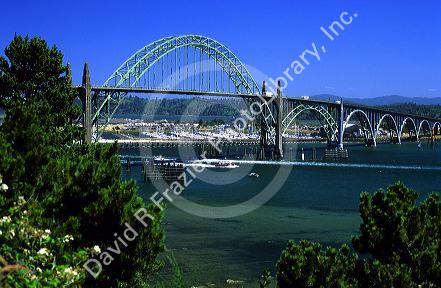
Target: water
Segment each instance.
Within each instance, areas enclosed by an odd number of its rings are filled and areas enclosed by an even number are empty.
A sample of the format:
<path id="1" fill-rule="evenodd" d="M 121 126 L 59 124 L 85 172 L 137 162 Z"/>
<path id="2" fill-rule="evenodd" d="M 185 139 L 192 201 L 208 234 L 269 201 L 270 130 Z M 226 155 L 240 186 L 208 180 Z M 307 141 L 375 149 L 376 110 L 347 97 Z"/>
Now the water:
<path id="1" fill-rule="evenodd" d="M 289 239 L 297 240 L 307 239 L 335 246 L 350 242 L 351 236 L 357 234 L 360 222 L 358 211 L 358 199 L 361 191 L 373 192 L 400 180 L 421 194 L 421 198 L 425 198 L 430 192 L 439 191 L 441 175 L 441 144 L 431 149 L 423 145 L 422 151 L 417 151 L 415 142 L 401 145 L 381 145 L 375 148 L 369 148 L 361 146 L 348 146 L 350 159 L 343 163 L 285 163 L 278 165 L 271 163 L 254 164 L 240 163 L 240 168 L 229 171 L 218 171 L 214 174 L 217 182 L 235 182 L 227 185 L 206 184 L 202 179 L 214 171 L 205 171 L 186 188 L 182 195 L 186 199 L 198 204 L 218 207 L 239 204 L 252 198 L 271 182 L 274 176 L 281 169 L 287 173 L 287 178 L 278 192 L 265 204 L 249 213 L 232 218 L 218 219 L 203 218 L 183 211 L 174 205 L 184 202 L 178 199 L 166 207 L 164 224 L 167 248 L 172 251 L 184 272 L 185 278 L 190 286 L 215 284 L 215 287 L 237 287 L 225 284 L 227 279 L 242 280 L 245 287 L 256 287 L 258 278 L 262 270 L 267 267 L 274 271 L 274 266 L 282 250 Z M 156 189 L 152 184 L 142 182 L 139 171 L 133 168 L 131 172 L 123 171 L 123 177 L 137 179 L 140 187 L 140 194 L 147 202 Z M 241 177 L 238 181 L 234 181 L 234 174 L 248 173 L 247 171 L 257 172 L 261 177 Z M 201 208 L 193 208 L 192 213 L 202 213 L 208 211 Z M 121 151 L 122 154 L 135 154 L 139 151 Z M 245 211 L 252 206 L 252 203 L 240 207 Z M 305 144 L 298 147 L 310 147 L 317 144 Z M 163 273 L 166 278 L 170 272 L 167 268 Z M 171 151 L 162 151 L 165 155 Z M 274 182 L 270 187 L 275 187 Z"/>

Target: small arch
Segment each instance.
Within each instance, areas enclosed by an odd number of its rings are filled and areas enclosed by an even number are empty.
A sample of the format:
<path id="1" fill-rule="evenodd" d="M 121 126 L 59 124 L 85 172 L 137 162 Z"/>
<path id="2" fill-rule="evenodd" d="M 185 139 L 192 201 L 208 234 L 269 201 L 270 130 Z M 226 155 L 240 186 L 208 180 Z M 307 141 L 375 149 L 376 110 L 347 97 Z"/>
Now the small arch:
<path id="1" fill-rule="evenodd" d="M 418 130 L 418 138 L 421 138 L 421 131 L 422 133 L 421 129 L 423 129 L 423 133 L 425 131 L 427 131 L 430 133 L 430 137 L 432 137 L 433 136 L 432 131 L 430 124 L 427 120 L 422 120 L 419 125 Z M 423 125 L 426 124 L 426 130 L 424 130 L 424 129 Z"/>
<path id="2" fill-rule="evenodd" d="M 410 122 L 413 126 L 413 132 L 414 132 L 416 136 L 416 140 L 418 141 L 418 130 L 416 125 L 414 119 L 410 118 L 411 117 L 406 117 L 403 121 L 400 128 L 400 134 L 399 132 L 400 138 L 401 140 L 402 138 L 402 134 L 406 124 L 410 121 Z M 411 130 L 410 131 L 411 133 Z"/>
<path id="3" fill-rule="evenodd" d="M 284 118 L 282 122 L 283 128 L 283 133 L 285 134 L 292 123 L 300 114 L 306 111 L 315 111 L 319 115 L 323 122 L 319 120 L 326 132 L 329 141 L 336 141 L 337 129 L 338 129 L 337 124 L 334 118 L 325 108 L 319 105 L 310 105 L 300 104 L 288 113 Z"/>
<path id="4" fill-rule="evenodd" d="M 432 127 L 432 134 L 433 136 L 437 135 L 441 133 L 441 123 L 439 122 L 435 122 Z"/>
<path id="5" fill-rule="evenodd" d="M 343 130 L 343 132 L 342 130 L 343 136 L 345 131 L 349 122 L 354 115 L 359 114 L 357 115 L 362 115 L 365 119 L 368 125 L 368 130 L 371 136 L 373 146 L 376 146 L 376 140 L 374 135 L 375 135 L 373 130 L 372 125 L 369 119 L 369 118 L 365 112 L 359 109 L 355 109 L 357 110 L 353 110 L 347 117 L 345 123 L 344 121 Z M 368 139 L 366 134 L 364 130 L 365 138 L 366 142 L 368 142 Z"/>
<path id="6" fill-rule="evenodd" d="M 394 128 L 393 130 L 397 135 L 399 145 L 400 143 L 401 145 L 401 140 L 400 138 L 398 126 L 396 122 L 394 117 L 390 114 L 384 114 L 380 119 L 377 125 L 375 132 L 375 139 L 377 139 L 378 133 L 382 123 L 383 123 L 383 119 L 384 120 L 387 118 L 392 120 L 393 126 L 392 128 Z"/>

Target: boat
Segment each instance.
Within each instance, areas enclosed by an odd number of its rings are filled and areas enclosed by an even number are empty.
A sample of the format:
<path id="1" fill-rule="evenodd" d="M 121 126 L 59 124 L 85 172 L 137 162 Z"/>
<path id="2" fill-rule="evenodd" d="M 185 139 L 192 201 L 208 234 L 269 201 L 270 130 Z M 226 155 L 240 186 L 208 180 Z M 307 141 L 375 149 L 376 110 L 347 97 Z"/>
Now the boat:
<path id="1" fill-rule="evenodd" d="M 260 175 L 258 173 L 252 172 L 248 174 L 249 177 L 253 177 L 258 178 Z"/>
<path id="2" fill-rule="evenodd" d="M 197 166 L 195 167 L 211 168 L 215 168 L 215 165 L 206 161 L 197 160 L 184 164 L 185 167 L 192 167 Z"/>
<path id="3" fill-rule="evenodd" d="M 239 166 L 231 161 L 226 161 L 222 160 L 218 162 L 215 162 L 214 164 L 215 168 L 224 168 L 229 169 L 238 168 Z"/>

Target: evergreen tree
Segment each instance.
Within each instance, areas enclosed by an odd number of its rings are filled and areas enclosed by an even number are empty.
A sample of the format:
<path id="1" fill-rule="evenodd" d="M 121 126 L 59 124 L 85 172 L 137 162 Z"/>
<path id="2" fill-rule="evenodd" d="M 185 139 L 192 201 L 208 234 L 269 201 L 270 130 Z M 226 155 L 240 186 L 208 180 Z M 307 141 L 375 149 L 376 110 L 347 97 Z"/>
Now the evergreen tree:
<path id="1" fill-rule="evenodd" d="M 359 235 L 353 238 L 352 243 L 356 253 L 350 251 L 348 247 L 344 245 L 341 249 L 329 248 L 323 250 L 320 244 L 303 241 L 297 244 L 291 241 L 283 252 L 277 264 L 277 287 L 389 287 L 439 287 L 441 280 L 441 202 L 437 193 L 432 194 L 425 200 L 417 204 L 418 194 L 400 183 L 391 186 L 385 191 L 381 190 L 372 195 L 365 193 L 361 193 L 359 210 L 362 218 Z"/>
<path id="2" fill-rule="evenodd" d="M 127 221 L 139 234 L 128 247 L 121 248 L 121 253 L 114 256 L 114 260 L 110 265 L 105 266 L 98 280 L 88 276 L 84 285 L 93 287 L 102 286 L 114 287 L 132 283 L 140 278 L 148 281 L 148 276 L 158 270 L 162 265 L 157 259 L 157 254 L 163 250 L 163 234 L 160 226 L 162 214 L 152 206 L 146 206 L 137 194 L 137 188 L 133 181 L 121 181 L 121 166 L 117 154 L 117 147 L 113 145 L 94 144 L 88 145 L 80 143 L 82 133 L 74 123 L 79 111 L 75 104 L 76 92 L 72 87 L 61 53 L 56 47 L 49 48 L 43 39 L 16 36 L 5 51 L 6 58 L 0 57 L 0 107 L 6 110 L 6 120 L 0 128 L 0 174 L 9 186 L 8 191 L 1 194 L 0 216 L 9 216 L 10 207 L 21 197 L 35 201 L 35 207 L 31 224 L 36 227 L 40 226 L 51 230 L 55 238 L 73 234 L 74 239 L 69 247 L 74 251 L 83 248 L 97 246 L 102 250 L 114 246 L 115 233 L 121 235 Z M 134 213 L 143 207 L 155 218 L 145 227 L 135 222 Z M 16 259 L 11 255 L 6 261 L 12 265 Z"/>

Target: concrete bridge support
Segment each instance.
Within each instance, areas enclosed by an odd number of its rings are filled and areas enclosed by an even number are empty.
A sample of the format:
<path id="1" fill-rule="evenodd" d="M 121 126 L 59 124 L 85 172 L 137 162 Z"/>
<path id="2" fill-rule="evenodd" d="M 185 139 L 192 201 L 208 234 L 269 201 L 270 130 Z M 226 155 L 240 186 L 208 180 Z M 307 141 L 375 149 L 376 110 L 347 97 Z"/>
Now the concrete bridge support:
<path id="1" fill-rule="evenodd" d="M 281 86 L 281 82 L 279 80 L 277 90 L 277 95 L 269 101 L 268 105 L 273 115 L 274 119 L 271 124 L 272 132 L 268 131 L 264 120 L 265 118 L 270 119 L 270 115 L 266 115 L 266 110 L 263 110 L 262 114 L 260 115 L 262 120 L 260 124 L 261 126 L 260 141 L 260 145 L 262 153 L 261 158 L 266 158 L 269 154 L 271 158 L 278 159 L 283 158 L 283 121 L 284 117 L 283 108 L 283 98 Z M 262 95 L 265 96 L 267 95 L 266 84 L 263 80 L 262 91 Z"/>
<path id="2" fill-rule="evenodd" d="M 84 65 L 82 81 L 82 86 L 80 98 L 82 102 L 83 118 L 83 126 L 85 131 L 84 138 L 85 143 L 92 143 L 92 114 L 91 85 L 89 67 L 87 62 Z"/>
<path id="3" fill-rule="evenodd" d="M 341 98 L 338 113 L 338 133 L 337 131 L 338 139 L 338 149 L 343 150 L 343 146 L 344 128 L 344 112 L 343 101 Z"/>
<path id="4" fill-rule="evenodd" d="M 277 97 L 275 101 L 275 106 L 277 114 L 276 121 L 276 137 L 275 142 L 276 146 L 275 150 L 275 154 L 277 158 L 283 158 L 283 129 L 282 124 L 284 116 L 283 109 L 283 99 L 281 87 L 281 82 L 279 79 L 278 83 L 277 92 Z"/>

